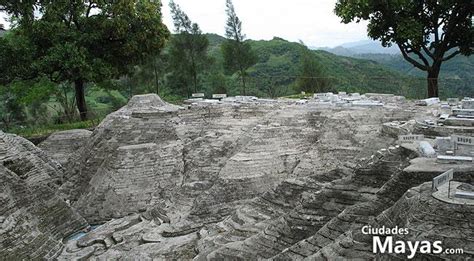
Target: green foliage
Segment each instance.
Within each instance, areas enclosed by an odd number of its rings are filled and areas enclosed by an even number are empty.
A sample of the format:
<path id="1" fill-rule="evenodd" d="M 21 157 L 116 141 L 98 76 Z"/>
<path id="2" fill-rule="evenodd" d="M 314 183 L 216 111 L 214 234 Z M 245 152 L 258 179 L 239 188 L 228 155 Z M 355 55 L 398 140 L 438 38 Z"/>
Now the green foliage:
<path id="1" fill-rule="evenodd" d="M 162 53 L 156 55 L 152 55 L 144 59 L 144 61 L 139 65 L 135 66 L 133 72 L 130 73 L 127 80 L 129 85 L 134 87 L 130 91 L 129 96 L 131 96 L 136 93 L 136 94 L 145 93 L 155 93 L 161 96 L 162 90 L 165 86 L 165 76 L 169 67 L 169 55 Z M 123 90 L 123 86 L 114 84 L 107 89 L 119 89 Z"/>
<path id="2" fill-rule="evenodd" d="M 258 58 L 256 54 L 253 50 L 249 42 L 240 43 L 234 40 L 228 40 L 222 44 L 221 48 L 224 60 L 224 69 L 227 73 L 232 74 L 236 72 L 243 74 L 245 74 L 247 69 L 256 64 Z"/>
<path id="3" fill-rule="evenodd" d="M 462 0 L 444 0 L 440 1 L 424 0 L 420 1 L 396 0 L 379 1 L 375 0 L 361 0 L 357 1 L 347 0 L 338 0 L 335 9 L 336 14 L 342 18 L 342 22 L 347 23 L 354 21 L 368 20 L 368 35 L 373 39 L 381 40 L 383 46 L 398 45 L 405 59 L 415 67 L 428 73 L 428 96 L 438 96 L 438 77 L 442 63 L 454 57 L 458 54 L 471 55 L 474 49 L 474 31 L 472 25 L 474 2 Z"/>
<path id="4" fill-rule="evenodd" d="M 298 91 L 310 92 L 311 93 L 326 92 L 330 90 L 331 81 L 327 77 L 322 66 L 313 53 L 305 46 L 301 42 L 301 53 L 298 77 L 296 83 Z"/>
<path id="5" fill-rule="evenodd" d="M 23 121 L 26 119 L 26 112 L 24 107 L 19 101 L 20 99 L 15 95 L 10 92 L 1 91 L 3 89 L 0 89 L 0 118 L 1 124 L 7 128 L 13 125 Z"/>
<path id="6" fill-rule="evenodd" d="M 95 114 L 104 115 L 108 114 L 111 110 L 116 110 L 123 106 L 127 103 L 127 99 L 119 92 L 120 91 L 101 88 L 101 86 L 91 86 L 86 93 L 86 99 L 91 105 L 92 110 Z"/>
<path id="7" fill-rule="evenodd" d="M 242 32 L 242 23 L 237 16 L 231 0 L 226 1 L 227 12 L 226 34 L 227 40 L 221 46 L 223 58 L 223 65 L 226 73 L 231 74 L 238 72 L 242 82 L 242 94 L 246 96 L 246 83 L 247 71 L 251 66 L 255 65 L 258 59 L 249 42 L 245 42 L 245 36 Z"/>
<path id="8" fill-rule="evenodd" d="M 161 1 L 147 1 L 143 0 L 125 1 L 88 1 L 66 0 L 64 1 L 23 1 L 19 4 L 14 1 L 0 1 L 0 8 L 15 16 L 17 23 L 12 33 L 15 37 L 0 41 L 0 47 L 6 46 L 8 50 L 13 50 L 12 54 L 2 55 L 2 59 L 11 55 L 20 58 L 10 60 L 9 63 L 0 63 L 1 71 L 8 71 L 7 75 L 2 78 L 5 84 L 18 78 L 27 79 L 46 77 L 52 82 L 59 83 L 75 83 L 76 97 L 78 101 L 77 106 L 82 115 L 85 111 L 83 82 L 99 82 L 119 77 L 129 72 L 133 65 L 139 64 L 143 59 L 151 54 L 157 54 L 162 48 L 169 34 L 161 19 Z M 35 18 L 33 13 L 36 8 L 42 15 Z M 19 50 L 15 50 L 17 45 Z"/>
<path id="9" fill-rule="evenodd" d="M 364 93 L 368 92 L 391 93 L 403 95 L 412 98 L 421 98 L 426 92 L 419 92 L 427 80 L 415 78 L 396 71 L 373 61 L 338 56 L 324 51 L 320 51 L 308 50 L 317 62 L 323 69 L 324 74 L 323 78 L 317 80 L 317 85 L 329 86 L 329 91 L 335 90 L 339 91 L 356 92 Z M 249 68 L 248 73 L 249 93 L 268 97 L 287 96 L 299 91 L 295 85 L 297 79 L 301 72 L 302 50 L 303 46 L 299 43 L 289 42 L 280 38 L 275 38 L 269 41 L 249 41 L 253 50 L 259 54 L 259 60 L 255 65 Z M 230 92 L 235 92 L 232 86 L 229 86 Z M 408 86 L 402 90 L 400 86 Z M 219 56 L 214 59 L 219 60 Z M 214 49 L 211 45 L 210 50 Z"/>
<path id="10" fill-rule="evenodd" d="M 28 38 L 19 34 L 14 31 L 10 31 L 1 37 L 0 38 L 0 72 L 0 84 L 8 84 L 18 78 L 26 79 L 30 79 L 35 77 L 32 70 L 28 65 L 33 59 L 36 52 L 35 47 L 31 45 Z"/>
<path id="11" fill-rule="evenodd" d="M 335 9 L 336 14 L 342 18 L 342 22 L 349 23 L 353 21 L 369 20 L 368 33 L 371 38 L 381 40 L 384 46 L 389 46 L 392 44 L 407 45 L 416 50 L 420 50 L 425 46 L 430 49 L 449 48 L 459 47 L 462 53 L 467 55 L 471 53 L 473 45 L 472 16 L 474 8 L 472 1 L 456 0 L 446 0 L 438 1 L 424 0 L 420 1 L 396 0 L 381 1 L 375 0 L 361 0 L 357 1 L 345 0 L 338 0 Z"/>
<path id="12" fill-rule="evenodd" d="M 171 39 L 169 53 L 170 60 L 169 62 L 171 75 L 169 79 L 179 94 L 190 97 L 192 92 L 198 92 L 199 88 L 200 76 L 209 66 L 211 60 L 208 56 L 207 50 L 209 42 L 206 36 L 202 34 L 202 32 L 196 23 L 192 23 L 188 16 L 182 11 L 178 5 L 171 1 L 170 4 L 175 30 L 177 34 Z"/>
<path id="13" fill-rule="evenodd" d="M 439 82 L 440 88 L 440 96 L 445 97 L 465 97 L 472 96 L 474 92 L 474 77 L 472 73 L 474 70 L 474 56 L 457 56 L 452 59 L 443 63 L 441 67 L 440 78 Z M 380 64 L 397 71 L 405 75 L 408 75 L 414 77 L 422 77 L 425 73 L 405 62 L 405 60 L 400 55 L 376 54 L 364 54 L 359 56 L 356 58 L 372 60 Z"/>
<path id="14" fill-rule="evenodd" d="M 95 127 L 99 123 L 101 119 L 95 119 L 93 120 L 84 121 L 69 123 L 51 124 L 47 124 L 39 126 L 17 126 L 13 128 L 7 129 L 8 132 L 23 136 L 23 137 L 28 138 L 44 136 L 48 135 L 55 132 L 73 129 L 89 129 Z"/>
<path id="15" fill-rule="evenodd" d="M 206 84 L 208 88 L 208 91 L 209 95 L 214 94 L 227 94 L 229 89 L 228 84 L 228 80 L 227 78 L 224 74 L 220 73 L 213 73 L 208 76 L 206 80 L 207 80 Z"/>

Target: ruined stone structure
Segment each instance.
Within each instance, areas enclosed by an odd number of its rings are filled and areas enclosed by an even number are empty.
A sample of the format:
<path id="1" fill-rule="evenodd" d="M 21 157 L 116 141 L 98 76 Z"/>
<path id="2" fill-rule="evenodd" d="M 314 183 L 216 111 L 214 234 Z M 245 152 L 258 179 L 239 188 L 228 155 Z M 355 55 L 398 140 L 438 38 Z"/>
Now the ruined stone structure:
<path id="1" fill-rule="evenodd" d="M 17 136 L 0 132 L 0 260 L 31 260 L 57 257 L 63 248 L 62 239 L 75 232 L 89 225 L 86 221 L 64 201 L 57 196 L 55 192 L 61 183 L 62 175 L 62 168 L 44 153 L 28 141 Z"/>
<path id="2" fill-rule="evenodd" d="M 54 133 L 50 135 L 47 139 L 41 142 L 38 146 L 43 151 L 49 156 L 65 167 L 69 161 L 69 157 L 82 147 L 88 139 L 91 136 L 92 132 L 88 130 L 68 130 Z"/>
<path id="3" fill-rule="evenodd" d="M 62 217 L 68 228 L 59 232 L 49 229 L 54 240 L 78 231 L 75 237 L 66 239 L 42 256 L 68 260 L 77 258 L 104 259 L 185 259 L 206 260 L 265 259 L 284 260 L 388 257 L 372 254 L 370 237 L 359 233 L 364 225 L 379 226 L 396 224 L 411 229 L 405 240 L 415 240 L 420 231 L 432 228 L 434 232 L 426 232 L 423 237 L 434 241 L 440 233 L 446 246 L 464 247 L 465 255 L 441 256 L 448 258 L 473 257 L 472 207 L 443 205 L 430 196 L 428 182 L 451 167 L 458 182 L 472 184 L 474 176 L 473 163 L 443 164 L 432 158 L 423 158 L 416 143 L 398 144 L 398 135 L 416 133 L 416 122 L 431 116 L 434 105 L 420 107 L 402 97 L 392 95 L 340 93 L 336 94 L 319 94 L 309 100 L 269 100 L 252 97 L 227 97 L 220 100 L 192 99 L 182 106 L 168 104 L 155 95 L 134 96 L 127 106 L 109 115 L 91 134 L 74 131 L 57 134 L 40 145 L 47 152 L 42 154 L 44 164 L 55 170 L 41 175 L 52 193 L 48 194 L 74 215 Z M 88 223 L 101 225 L 86 234 L 80 232 Z M 450 213 L 456 213 L 456 222 L 446 221 Z M 434 140 L 423 135 L 423 141 L 431 145 Z M 432 210 L 440 214 L 435 217 L 425 214 Z M 467 241 L 458 246 L 459 236 Z M 15 150 L 21 151 L 24 146 L 16 145 Z M 47 155 L 59 159 L 53 162 Z M 432 258 L 418 254 L 417 258 Z M 40 151 L 32 146 L 29 151 Z M 71 160 L 57 163 L 63 158 Z"/>

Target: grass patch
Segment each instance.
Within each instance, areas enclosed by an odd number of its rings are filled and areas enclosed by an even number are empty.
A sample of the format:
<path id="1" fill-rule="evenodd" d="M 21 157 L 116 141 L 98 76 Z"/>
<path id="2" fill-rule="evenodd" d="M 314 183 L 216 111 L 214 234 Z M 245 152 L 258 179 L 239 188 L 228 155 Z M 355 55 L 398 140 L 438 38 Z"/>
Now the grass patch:
<path id="1" fill-rule="evenodd" d="M 20 126 L 7 130 L 7 132 L 16 134 L 25 138 L 31 138 L 50 135 L 51 134 L 58 131 L 62 131 L 74 129 L 88 129 L 93 128 L 99 124 L 102 119 L 96 119 L 92 120 L 84 121 L 70 123 L 45 125 L 22 127 Z"/>
<path id="2" fill-rule="evenodd" d="M 305 93 L 307 94 L 302 95 L 304 94 L 296 94 L 282 97 L 282 98 L 295 99 L 307 99 L 312 97 L 314 95 L 311 93 Z"/>

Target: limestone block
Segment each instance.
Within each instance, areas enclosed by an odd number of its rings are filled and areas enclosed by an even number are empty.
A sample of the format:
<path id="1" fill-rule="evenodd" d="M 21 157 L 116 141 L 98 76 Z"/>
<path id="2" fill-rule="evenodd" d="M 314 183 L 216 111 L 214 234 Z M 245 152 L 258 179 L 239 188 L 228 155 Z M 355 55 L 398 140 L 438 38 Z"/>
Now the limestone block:
<path id="1" fill-rule="evenodd" d="M 471 99 L 467 100 L 463 100 L 462 103 L 462 109 L 468 109 L 473 110 L 474 108 L 474 99 Z"/>
<path id="2" fill-rule="evenodd" d="M 436 152 L 433 148 L 429 142 L 425 141 L 420 141 L 418 145 L 418 149 L 420 153 L 423 157 L 426 157 L 431 158 L 436 157 Z"/>
<path id="3" fill-rule="evenodd" d="M 416 101 L 416 105 L 423 106 L 429 106 L 433 105 L 438 104 L 440 103 L 440 99 L 438 98 L 427 98 L 429 99 L 425 99 Z"/>
<path id="4" fill-rule="evenodd" d="M 454 150 L 454 143 L 451 138 L 452 137 L 436 137 L 435 142 L 435 147 L 439 153 L 446 153 L 446 151 L 450 151 Z"/>

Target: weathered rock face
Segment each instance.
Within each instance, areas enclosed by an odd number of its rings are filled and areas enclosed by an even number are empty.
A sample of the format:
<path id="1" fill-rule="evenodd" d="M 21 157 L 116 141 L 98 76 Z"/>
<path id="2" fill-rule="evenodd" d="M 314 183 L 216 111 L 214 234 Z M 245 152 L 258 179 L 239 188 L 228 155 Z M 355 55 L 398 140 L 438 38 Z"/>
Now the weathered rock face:
<path id="1" fill-rule="evenodd" d="M 61 192 L 68 195 L 73 202 L 73 206 L 78 209 L 83 216 L 93 223 L 127 215 L 147 208 L 170 198 L 169 194 L 174 192 L 179 186 L 183 180 L 182 143 L 178 138 L 175 128 L 176 124 L 175 119 L 179 108 L 165 103 L 156 95 L 135 96 L 127 106 L 107 117 L 95 130 L 93 135 L 79 152 L 79 156 L 69 166 L 69 170 L 66 177 L 67 182 L 61 187 Z"/>
<path id="2" fill-rule="evenodd" d="M 401 258 L 406 256 L 373 255 L 372 250 L 372 237 L 360 234 L 363 225 L 407 227 L 411 232 L 404 240 L 443 240 L 445 247 L 462 247 L 472 256 L 473 226 L 472 222 L 473 206 L 451 206 L 431 198 L 427 184 L 411 189 L 454 167 L 456 180 L 471 184 L 474 179 L 474 166 L 470 163 L 452 165 L 438 163 L 436 159 L 420 158 L 414 146 L 394 146 L 396 135 L 412 130 L 412 119 L 431 114 L 431 109 L 414 107 L 398 98 L 382 96 L 390 105 L 367 108 L 330 106 L 311 101 L 228 99 L 222 103 L 203 101 L 184 108 L 165 103 L 157 95 L 143 95 L 132 98 L 128 105 L 107 117 L 88 139 L 89 133 L 58 133 L 44 143 L 46 154 L 26 141 L 13 135 L 0 134 L 0 257 L 29 259 L 56 258 L 60 260 L 83 259 L 131 259 L 135 260 L 172 259 L 220 260 L 253 259 L 294 260 Z M 60 239 L 88 225 L 78 212 L 92 224 L 107 222 L 81 237 L 80 233 L 62 243 Z M 64 175 L 60 165 L 50 159 L 47 154 L 60 160 L 70 155 L 75 159 L 65 163 Z M 386 123 L 394 121 L 410 123 L 405 127 Z M 73 209 L 57 195 L 71 202 Z M 441 257 L 421 255 L 416 258 Z M 426 214 L 436 210 L 437 216 Z"/>
<path id="3" fill-rule="evenodd" d="M 51 188 L 56 189 L 62 183 L 63 171 L 62 167 L 57 163 L 51 160 L 43 151 L 39 149 L 30 142 L 13 134 L 7 134 L 0 131 L 0 164 L 16 174 L 28 185 L 45 185 Z"/>
<path id="4" fill-rule="evenodd" d="M 70 130 L 58 132 L 52 134 L 45 140 L 37 146 L 46 153 L 50 157 L 65 167 L 69 161 L 70 156 L 72 155 L 84 145 L 89 137 L 91 136 L 92 132 L 88 130 L 77 129 L 79 130 Z"/>
<path id="5" fill-rule="evenodd" d="M 60 189 L 89 222 L 100 222 L 138 212 L 156 204 L 162 205 L 176 226 L 186 226 L 191 223 L 200 224 L 219 221 L 228 215 L 240 204 L 270 190 L 286 178 L 305 177 L 317 173 L 346 168 L 351 169 L 356 166 L 355 157 L 371 156 L 376 147 L 385 147 L 393 140 L 380 135 L 382 122 L 405 119 L 411 114 L 402 108 L 384 108 L 372 109 L 354 108 L 350 110 L 334 109 L 328 110 L 312 105 L 289 104 L 285 102 L 255 103 L 203 104 L 184 109 L 165 103 L 156 95 L 135 96 L 126 107 L 108 116 L 96 130 L 66 174 L 66 184 Z M 368 114 L 369 110 L 378 112 Z"/>
<path id="6" fill-rule="evenodd" d="M 381 211 L 380 208 L 387 205 L 380 201 L 370 206 L 366 203 L 377 200 L 377 191 L 394 175 L 409 164 L 407 159 L 414 157 L 410 152 L 400 148 L 391 148 L 393 149 L 377 153 L 375 157 L 361 164 L 354 173 L 341 178 L 341 175 L 328 175 L 330 180 L 319 177 L 313 177 L 320 185 L 309 187 L 290 197 L 298 196 L 299 200 L 292 209 L 281 208 L 278 204 L 265 204 L 261 207 L 256 209 L 257 213 L 268 213 L 267 209 L 281 209 L 281 213 L 276 213 L 259 220 L 246 219 L 230 218 L 238 225 L 226 226 L 218 223 L 213 229 L 202 230 L 204 240 L 200 247 L 200 259 L 209 259 L 229 258 L 243 256 L 248 258 L 257 257 L 261 258 L 292 259 L 300 259 L 318 250 L 318 244 L 322 244 L 334 236 L 327 231 L 321 236 L 317 237 L 312 235 L 326 225 L 331 224 L 330 227 L 334 227 L 336 232 L 344 231 L 345 224 L 340 223 L 346 219 L 348 226 L 357 223 L 357 219 L 363 220 L 368 218 L 367 211 Z M 356 205 L 358 213 L 356 219 L 352 216 L 348 216 L 341 219 L 337 216 Z M 224 239 L 241 231 L 247 231 L 246 235 L 227 243 Z M 269 197 L 268 202 L 278 202 L 275 198 Z M 282 188 L 276 195 L 288 190 L 288 188 Z M 300 180 L 299 184 L 308 184 L 308 181 Z M 324 183 L 321 181 L 332 181 Z M 223 234 L 222 230 L 227 230 Z"/>
<path id="7" fill-rule="evenodd" d="M 61 199 L 55 193 L 62 176 L 62 170 L 59 165 L 28 141 L 22 138 L 0 132 L 0 256 L 2 260 L 10 260 L 54 258 L 60 253 L 63 247 L 62 239 L 73 232 L 88 226 L 87 222 Z"/>
<path id="8" fill-rule="evenodd" d="M 317 249 L 304 246 L 306 238 L 316 237 L 319 230 L 352 206 L 362 206 L 358 212 L 366 223 L 398 199 L 394 197 L 392 201 L 378 195 L 378 191 L 393 177 L 397 176 L 413 156 L 400 148 L 390 148 L 377 153 L 377 149 L 388 148 L 395 139 L 382 135 L 382 124 L 386 122 L 410 120 L 418 111 L 412 109 L 409 104 L 374 108 L 323 108 L 313 103 L 301 104 L 283 101 L 256 103 L 197 104 L 183 109 L 162 102 L 156 95 L 137 96 L 124 108 L 108 116 L 91 137 L 66 175 L 66 183 L 60 191 L 72 200 L 75 207 L 92 223 L 115 219 L 101 226 L 106 236 L 98 231 L 90 231 L 88 245 L 71 241 L 61 257 L 68 259 L 76 257 L 93 256 L 104 258 L 126 257 L 131 258 L 194 258 L 203 259 L 226 258 L 306 257 L 333 241 L 327 240 Z M 127 215 L 145 211 L 143 217 L 155 206 L 161 208 L 159 222 L 152 222 L 147 218 L 136 218 L 132 225 L 116 229 L 114 223 L 128 220 Z M 334 239 L 351 227 L 350 223 L 337 234 L 330 236 Z M 126 235 L 116 241 L 115 234 Z M 296 256 L 287 256 L 288 252 L 297 252 Z"/>
<path id="9" fill-rule="evenodd" d="M 377 229 L 384 226 L 392 228 L 397 226 L 401 228 L 407 228 L 409 233 L 404 235 L 396 235 L 393 240 L 409 241 L 413 242 L 426 240 L 430 242 L 441 241 L 443 248 L 463 249 L 463 253 L 452 254 L 448 255 L 444 253 L 434 254 L 417 253 L 414 260 L 465 260 L 472 259 L 474 247 L 472 243 L 474 239 L 474 230 L 472 229 L 474 217 L 474 206 L 465 206 L 458 204 L 448 204 L 432 197 L 431 183 L 425 183 L 407 191 L 394 205 L 379 215 L 369 224 Z M 311 259 L 317 260 L 322 259 L 369 259 L 380 258 L 401 260 L 406 259 L 409 251 L 404 254 L 387 253 L 383 254 L 374 254 L 372 250 L 373 236 L 362 234 L 360 227 L 344 234 L 312 255 Z M 383 243 L 386 236 L 381 236 Z"/>

